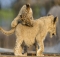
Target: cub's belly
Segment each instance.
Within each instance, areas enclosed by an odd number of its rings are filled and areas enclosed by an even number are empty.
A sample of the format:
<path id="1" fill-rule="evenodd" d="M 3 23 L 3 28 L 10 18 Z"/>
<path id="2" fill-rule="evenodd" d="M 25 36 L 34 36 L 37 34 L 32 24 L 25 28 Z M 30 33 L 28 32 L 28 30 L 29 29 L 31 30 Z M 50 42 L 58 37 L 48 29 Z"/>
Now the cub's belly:
<path id="1" fill-rule="evenodd" d="M 28 47 L 34 44 L 35 42 L 35 40 L 33 39 L 25 39 L 24 41 L 25 43 Z"/>

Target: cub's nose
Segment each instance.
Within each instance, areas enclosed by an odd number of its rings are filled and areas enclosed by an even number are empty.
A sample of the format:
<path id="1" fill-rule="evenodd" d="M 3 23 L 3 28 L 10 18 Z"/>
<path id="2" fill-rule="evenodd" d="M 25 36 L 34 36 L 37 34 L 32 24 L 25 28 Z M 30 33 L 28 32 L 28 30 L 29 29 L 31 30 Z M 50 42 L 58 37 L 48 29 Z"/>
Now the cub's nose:
<path id="1" fill-rule="evenodd" d="M 30 7 L 30 4 L 28 3 L 26 4 L 27 8 Z"/>

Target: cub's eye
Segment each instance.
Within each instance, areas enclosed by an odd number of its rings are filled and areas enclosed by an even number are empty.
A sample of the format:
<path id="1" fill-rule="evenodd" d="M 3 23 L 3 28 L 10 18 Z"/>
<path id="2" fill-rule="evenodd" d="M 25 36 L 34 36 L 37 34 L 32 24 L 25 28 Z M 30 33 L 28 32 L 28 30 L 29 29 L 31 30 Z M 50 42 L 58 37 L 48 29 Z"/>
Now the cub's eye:
<path id="1" fill-rule="evenodd" d="M 22 15 L 19 16 L 22 18 Z"/>

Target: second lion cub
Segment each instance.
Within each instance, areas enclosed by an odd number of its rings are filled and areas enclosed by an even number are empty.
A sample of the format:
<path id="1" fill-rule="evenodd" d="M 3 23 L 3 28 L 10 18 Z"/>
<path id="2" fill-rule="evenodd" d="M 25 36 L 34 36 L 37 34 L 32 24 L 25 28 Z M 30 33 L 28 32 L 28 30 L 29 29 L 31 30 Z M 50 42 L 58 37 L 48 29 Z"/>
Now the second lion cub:
<path id="1" fill-rule="evenodd" d="M 32 10 L 30 6 L 30 4 L 25 4 L 27 5 L 23 5 L 20 11 L 19 12 L 19 13 L 16 18 L 12 21 L 11 26 L 12 27 L 16 27 L 18 23 L 20 23 L 27 26 L 31 26 L 29 27 L 33 26 L 32 19 L 33 21 L 33 14 Z"/>

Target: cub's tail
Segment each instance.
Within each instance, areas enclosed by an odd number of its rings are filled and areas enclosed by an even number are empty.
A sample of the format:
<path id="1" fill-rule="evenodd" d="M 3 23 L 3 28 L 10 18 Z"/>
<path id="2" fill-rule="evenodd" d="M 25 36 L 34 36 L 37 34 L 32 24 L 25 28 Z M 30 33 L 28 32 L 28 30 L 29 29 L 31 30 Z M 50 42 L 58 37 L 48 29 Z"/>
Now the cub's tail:
<path id="1" fill-rule="evenodd" d="M 15 29 L 16 28 L 13 28 L 9 31 L 4 30 L 1 26 L 0 29 L 0 31 L 4 34 L 8 36 L 14 33 Z"/>

